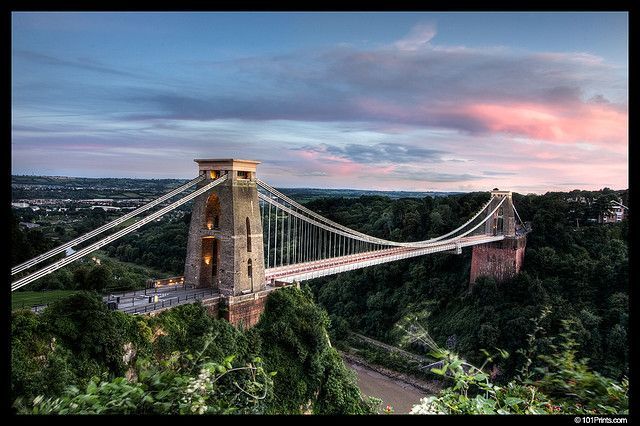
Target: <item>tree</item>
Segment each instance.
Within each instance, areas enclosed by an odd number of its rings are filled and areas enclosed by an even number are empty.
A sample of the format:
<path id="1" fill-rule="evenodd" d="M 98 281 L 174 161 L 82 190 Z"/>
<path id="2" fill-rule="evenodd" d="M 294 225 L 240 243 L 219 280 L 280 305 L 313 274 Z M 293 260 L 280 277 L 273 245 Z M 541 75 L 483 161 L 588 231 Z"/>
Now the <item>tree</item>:
<path id="1" fill-rule="evenodd" d="M 264 371 L 259 358 L 241 367 L 232 367 L 233 355 L 225 357 L 222 363 L 212 362 L 199 354 L 194 355 L 187 352 L 174 354 L 170 363 L 144 363 L 140 365 L 138 373 L 139 380 L 130 381 L 123 377 L 118 377 L 111 380 L 101 380 L 97 377 L 92 377 L 85 388 L 71 387 L 61 397 L 53 398 L 40 395 L 29 402 L 19 399 L 15 404 L 20 414 L 237 414 L 263 414 L 265 409 L 265 402 L 270 394 L 273 385 L 270 374 Z"/>
<path id="2" fill-rule="evenodd" d="M 76 371 L 68 366 L 74 361 L 71 352 L 57 342 L 53 335 L 46 330 L 46 322 L 38 315 L 28 310 L 20 310 L 12 312 L 11 321 L 11 389 L 12 395 L 30 399 L 39 394 L 59 394 L 70 384 L 77 380 Z"/>
<path id="3" fill-rule="evenodd" d="M 326 329 L 329 322 L 327 314 L 313 303 L 312 296 L 309 289 L 302 291 L 292 286 L 272 293 L 266 303 L 265 310 L 256 328 L 262 340 L 270 343 L 263 346 L 266 370 L 277 372 L 274 378 L 274 404 L 269 411 L 273 413 L 303 413 L 309 406 L 315 414 L 371 412 L 369 403 L 362 399 L 353 377 L 345 373 L 341 360 L 330 344 Z"/>
<path id="4" fill-rule="evenodd" d="M 89 274 L 89 268 L 83 265 L 73 270 L 73 281 L 76 287 L 81 289 L 88 290 L 90 289 L 88 278 Z"/>
<path id="5" fill-rule="evenodd" d="M 123 352 L 125 343 L 131 340 L 131 317 L 119 312 L 110 311 L 99 295 L 89 292 L 78 292 L 66 298 L 58 300 L 47 307 L 41 315 L 43 323 L 47 325 L 47 330 L 68 348 L 77 356 L 77 364 L 80 370 L 87 369 L 91 371 L 99 371 L 101 364 L 114 374 L 120 374 L 124 372 Z"/>
<path id="6" fill-rule="evenodd" d="M 85 284 L 85 288 L 89 290 L 94 290 L 101 293 L 112 283 L 113 275 L 112 271 L 110 267 L 106 265 L 99 265 L 93 267 L 89 272 L 87 276 Z"/>

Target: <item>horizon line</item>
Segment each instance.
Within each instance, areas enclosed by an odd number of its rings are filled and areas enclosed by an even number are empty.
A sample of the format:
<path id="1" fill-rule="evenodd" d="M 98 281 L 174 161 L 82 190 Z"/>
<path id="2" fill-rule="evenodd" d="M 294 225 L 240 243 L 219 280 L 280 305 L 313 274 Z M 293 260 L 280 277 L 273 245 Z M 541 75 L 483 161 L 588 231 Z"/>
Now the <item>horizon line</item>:
<path id="1" fill-rule="evenodd" d="M 458 190 L 391 190 L 369 189 L 348 188 L 312 187 L 299 187 L 273 186 L 282 189 L 300 189 L 323 190 L 358 191 L 387 192 L 425 193 L 442 193 L 467 194 L 477 192 L 490 192 L 496 189 L 464 191 Z M 91 179 L 121 179 L 144 180 L 189 180 L 189 178 L 153 178 L 131 177 L 115 177 L 111 176 L 93 177 L 54 175 L 15 174 L 12 174 L 11 177 L 37 177 L 60 178 Z M 560 192 L 567 192 L 580 191 L 595 192 L 607 189 L 614 191 L 628 191 L 630 188 L 618 189 L 610 188 L 605 186 L 599 189 L 593 190 L 576 188 L 569 190 L 562 191 L 552 190 L 548 190 L 545 192 L 538 192 L 530 191 L 525 193 L 512 190 L 510 192 L 525 195 L 543 195 L 547 193 Z"/>

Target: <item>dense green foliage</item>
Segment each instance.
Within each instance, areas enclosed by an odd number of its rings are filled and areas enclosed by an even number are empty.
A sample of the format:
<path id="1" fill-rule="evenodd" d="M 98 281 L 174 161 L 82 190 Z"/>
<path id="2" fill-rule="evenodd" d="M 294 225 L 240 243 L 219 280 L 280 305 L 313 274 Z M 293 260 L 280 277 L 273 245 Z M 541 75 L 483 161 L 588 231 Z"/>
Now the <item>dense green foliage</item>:
<path id="1" fill-rule="evenodd" d="M 336 350 L 332 348 L 327 333 L 328 318 L 325 312 L 313 303 L 311 293 L 292 289 L 285 289 L 272 293 L 269 297 L 263 317 L 256 328 L 264 342 L 269 342 L 263 349 L 266 368 L 277 372 L 275 378 L 275 403 L 271 412 L 289 414 L 310 411 L 317 414 L 335 414 L 346 413 L 361 414 L 371 412 L 373 407 L 362 400 L 352 372 L 347 370 Z"/>
<path id="2" fill-rule="evenodd" d="M 626 377 L 620 382 L 607 378 L 588 368 L 585 361 L 576 359 L 575 322 L 563 321 L 563 331 L 557 339 L 559 344 L 552 344 L 551 354 L 538 356 L 542 362 L 535 372 L 528 370 L 533 361 L 529 359 L 516 378 L 504 384 L 496 384 L 486 366 L 494 361 L 490 355 L 480 368 L 470 364 L 453 352 L 437 347 L 425 331 L 411 333 L 414 338 L 432 348 L 432 355 L 440 359 L 440 364 L 431 368 L 432 372 L 441 376 L 452 385 L 436 394 L 422 399 L 411 411 L 415 414 L 623 414 L 629 414 L 628 399 L 629 384 Z M 542 331 L 539 319 L 535 319 L 535 333 L 529 335 L 529 343 L 534 343 L 537 332 Z M 498 350 L 502 358 L 509 358 L 507 351 Z M 525 350 L 523 354 L 528 355 L 531 351 Z M 549 313 L 545 309 L 542 318 Z"/>
<path id="3" fill-rule="evenodd" d="M 558 338 L 559 342 L 551 344 L 551 355 L 544 354 L 538 355 L 542 362 L 535 372 L 527 375 L 527 382 L 535 386 L 560 404 L 564 410 L 572 413 L 591 414 L 596 413 L 613 414 L 628 413 L 628 380 L 625 376 L 618 382 L 593 371 L 589 367 L 586 359 L 578 357 L 580 343 L 576 340 L 581 332 L 575 330 L 582 326 L 577 322 L 566 320 L 563 324 L 564 329 Z"/>
<path id="4" fill-rule="evenodd" d="M 174 275 L 183 275 L 190 215 L 186 215 L 179 219 L 173 219 L 155 223 L 144 230 L 124 237 L 116 241 L 105 248 L 106 253 L 120 260 L 144 265 L 162 270 Z"/>
<path id="5" fill-rule="evenodd" d="M 110 381 L 102 381 L 95 377 L 91 379 L 85 389 L 81 390 L 74 386 L 69 387 L 61 397 L 53 398 L 35 397 L 30 408 L 20 401 L 16 404 L 22 413 L 43 414 L 258 414 L 264 412 L 267 398 L 272 390 L 272 382 L 270 377 L 261 366 L 261 360 L 257 358 L 243 367 L 232 367 L 233 356 L 226 358 L 222 363 L 212 362 L 201 352 L 195 357 L 188 353 L 184 354 L 177 352 L 170 359 L 161 361 L 156 365 L 147 362 L 138 367 L 139 375 L 136 380 L 130 381 L 123 377 L 118 377 Z"/>
<path id="6" fill-rule="evenodd" d="M 107 334 L 118 328 L 124 330 L 116 344 L 134 342 L 136 357 L 167 361 L 173 352 L 198 353 L 209 335 L 217 342 L 206 349 L 207 362 L 223 365 L 226 356 L 233 354 L 236 367 L 251 365 L 258 356 L 263 359 L 265 371 L 276 372 L 264 412 L 366 412 L 371 407 L 361 400 L 352 380 L 325 336 L 328 329 L 334 343 L 348 345 L 351 330 L 394 345 L 401 343 L 403 333 L 395 326 L 410 316 L 428 327 L 436 343 L 474 363 L 481 364 L 483 349 L 504 348 L 511 356 L 492 362 L 491 383 L 496 386 L 497 406 L 524 395 L 532 385 L 550 400 L 561 399 L 561 383 L 570 383 L 578 398 L 599 400 L 599 414 L 619 403 L 605 399 L 609 394 L 619 397 L 618 389 L 629 371 L 628 222 L 597 224 L 598 217 L 608 210 L 610 200 L 621 194 L 607 189 L 596 192 L 578 191 L 537 195 L 514 195 L 514 202 L 522 218 L 532 224 L 533 231 L 528 235 L 524 269 L 516 278 L 500 284 L 485 276 L 469 287 L 470 249 L 459 255 L 435 254 L 315 280 L 309 283 L 318 303 L 328 311 L 328 316 L 302 292 L 277 291 L 265 311 L 265 318 L 253 331 L 241 332 L 223 322 L 210 319 L 198 305 L 182 307 L 150 319 L 130 319 L 108 313 L 87 315 L 97 325 L 88 327 L 90 334 L 104 326 Z M 30 398 L 40 393 L 50 396 L 60 396 L 68 384 L 84 389 L 95 374 L 102 378 L 94 383 L 99 388 L 132 368 L 131 363 L 117 360 L 125 354 L 116 347 L 107 349 L 97 335 L 75 339 L 72 334 L 83 327 L 82 319 L 59 306 L 40 318 L 25 312 L 14 313 L 12 355 L 12 391 Z M 487 200 L 486 192 L 440 197 L 393 199 L 380 196 L 319 199 L 315 193 L 307 207 L 337 222 L 371 235 L 399 241 L 419 241 L 448 232 L 472 216 Z M 106 252 L 113 258 L 158 268 L 172 275 L 182 273 L 190 214 L 152 224 L 106 247 Z M 132 270 L 136 267 L 106 260 L 100 266 L 87 259 L 37 281 L 29 289 L 48 288 L 116 291 L 142 287 L 144 272 Z M 12 264 L 18 263 L 52 247 L 56 232 L 63 241 L 105 222 L 108 218 L 100 211 L 89 213 L 73 230 L 22 230 L 14 217 L 12 229 Z M 538 372 L 537 383 L 527 383 L 521 376 L 523 369 Z M 398 361 L 367 350 L 366 357 L 393 364 Z M 571 337 L 557 343 L 567 321 L 571 323 Z M 417 342 L 408 348 L 424 355 L 429 349 Z M 188 381 L 193 374 L 177 368 L 174 373 Z M 546 331 L 531 339 L 538 326 Z M 516 403 L 515 413 L 528 409 Z M 149 370 L 150 376 L 163 373 Z M 83 393 L 68 396 L 70 401 Z"/>
<path id="7" fill-rule="evenodd" d="M 498 284 L 492 278 L 481 278 L 472 287 L 468 285 L 471 250 L 464 250 L 462 255 L 436 254 L 311 281 L 311 286 L 320 304 L 325 307 L 343 335 L 350 329 L 395 345 L 402 337 L 393 326 L 407 315 L 417 316 L 427 325 L 436 341 L 476 362 L 480 362 L 481 349 L 503 348 L 514 355 L 498 364 L 499 380 L 508 381 L 527 360 L 516 352 L 525 345 L 527 336 L 532 330 L 532 318 L 537 317 L 544 306 L 549 306 L 552 312 L 546 317 L 544 326 L 548 334 L 537 339 L 533 358 L 550 352 L 550 337 L 560 333 L 562 320 L 574 319 L 578 325 L 579 357 L 590 359 L 588 366 L 607 376 L 620 379 L 628 373 L 628 222 L 601 224 L 586 220 L 599 215 L 614 194 L 608 190 L 597 192 L 550 193 L 543 195 L 514 195 L 514 202 L 523 219 L 532 222 L 533 230 L 528 236 L 524 267 L 521 274 L 509 281 Z M 486 201 L 486 194 L 466 194 L 446 198 L 408 199 L 392 200 L 380 197 L 364 197 L 360 199 L 324 199 L 310 203 L 311 208 L 338 222 L 372 235 L 399 240 L 421 240 L 443 233 L 462 223 Z M 594 200 L 589 204 L 568 200 L 581 198 Z M 418 345 L 413 350 L 424 352 Z"/>
<path id="8" fill-rule="evenodd" d="M 10 252 L 11 256 L 10 261 L 12 265 L 16 265 L 32 258 L 54 247 L 54 243 L 50 240 L 46 238 L 40 229 L 32 229 L 24 230 L 19 226 L 20 218 L 12 213 L 11 216 L 11 248 Z"/>
<path id="9" fill-rule="evenodd" d="M 311 299 L 309 293 L 290 287 L 274 293 L 259 324 L 251 330 L 241 330 L 222 320 L 212 318 L 200 303 L 183 305 L 151 317 L 128 315 L 108 310 L 95 293 L 82 292 L 53 303 L 40 316 L 23 309 L 12 314 L 12 370 L 11 391 L 19 413 L 163 413 L 299 413 L 307 411 L 338 414 L 375 412 L 374 402 L 362 398 L 356 384 L 354 374 L 347 370 L 337 352 L 330 347 L 326 332 L 327 316 Z"/>
<path id="10" fill-rule="evenodd" d="M 108 311 L 106 305 L 96 296 L 87 292 L 81 292 L 51 304 L 42 314 L 37 315 L 27 310 L 20 310 L 13 313 L 11 322 L 12 340 L 11 348 L 12 352 L 12 393 L 17 396 L 33 397 L 38 394 L 56 394 L 72 383 L 84 384 L 93 375 L 99 375 L 104 371 L 110 371 L 114 374 L 124 374 L 125 366 L 122 360 L 124 344 L 136 338 L 136 318 L 117 312 Z"/>

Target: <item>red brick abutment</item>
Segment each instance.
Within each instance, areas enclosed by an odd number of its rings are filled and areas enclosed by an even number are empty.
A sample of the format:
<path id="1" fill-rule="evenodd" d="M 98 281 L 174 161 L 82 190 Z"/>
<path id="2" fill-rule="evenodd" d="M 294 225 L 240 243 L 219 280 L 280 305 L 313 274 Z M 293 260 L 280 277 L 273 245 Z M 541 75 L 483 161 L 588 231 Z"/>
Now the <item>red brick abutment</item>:
<path id="1" fill-rule="evenodd" d="M 262 291 L 236 296 L 226 296 L 219 294 L 212 297 L 204 298 L 200 300 L 203 306 L 212 317 L 220 319 L 225 319 L 235 326 L 243 328 L 250 328 L 257 324 L 265 307 L 266 301 L 270 293 L 281 288 L 290 286 L 295 284 L 281 283 L 276 283 L 276 286 L 268 287 Z M 167 309 L 171 309 L 174 306 L 164 306 L 166 307 L 143 313 L 149 315 L 156 315 Z"/>

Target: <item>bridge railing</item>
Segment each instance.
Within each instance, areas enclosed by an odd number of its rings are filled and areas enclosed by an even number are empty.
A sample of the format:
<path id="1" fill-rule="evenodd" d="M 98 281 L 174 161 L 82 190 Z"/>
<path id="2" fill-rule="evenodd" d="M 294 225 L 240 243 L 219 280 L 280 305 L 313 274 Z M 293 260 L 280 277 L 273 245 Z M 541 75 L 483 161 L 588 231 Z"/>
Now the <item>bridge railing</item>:
<path id="1" fill-rule="evenodd" d="M 215 290 L 211 289 L 200 292 L 187 294 L 184 296 L 178 296 L 161 300 L 152 304 L 146 304 L 143 306 L 132 306 L 119 309 L 121 312 L 133 314 L 150 312 L 162 308 L 195 302 L 197 300 L 201 300 L 208 296 L 214 296 L 220 294 Z M 36 314 L 41 312 L 51 304 L 49 303 L 43 303 L 28 305 L 23 303 L 18 309 L 29 309 Z M 121 305 L 135 302 L 135 296 L 126 298 L 131 300 L 122 300 L 118 303 Z M 154 294 L 154 292 L 139 291 L 138 297 L 144 295 Z M 115 297 L 111 299 L 104 298 L 105 302 L 114 301 Z"/>
<path id="2" fill-rule="evenodd" d="M 141 314 L 165 308 L 189 303 L 193 303 L 198 300 L 202 300 L 207 296 L 214 296 L 220 294 L 216 291 L 212 289 L 196 293 L 193 293 L 182 296 L 174 297 L 156 302 L 152 304 L 146 304 L 142 306 L 119 309 L 122 312 L 130 314 Z"/>
<path id="3" fill-rule="evenodd" d="M 124 303 L 125 300 L 132 299 L 137 297 L 141 295 L 154 295 L 159 293 L 176 292 L 179 290 L 185 290 L 194 288 L 194 285 L 178 284 L 179 285 L 166 286 L 136 290 L 132 292 L 116 293 L 111 293 L 107 296 L 103 296 L 103 300 L 107 301 L 111 301 L 116 300 L 119 296 L 120 300 L 119 304 L 120 303 Z"/>

